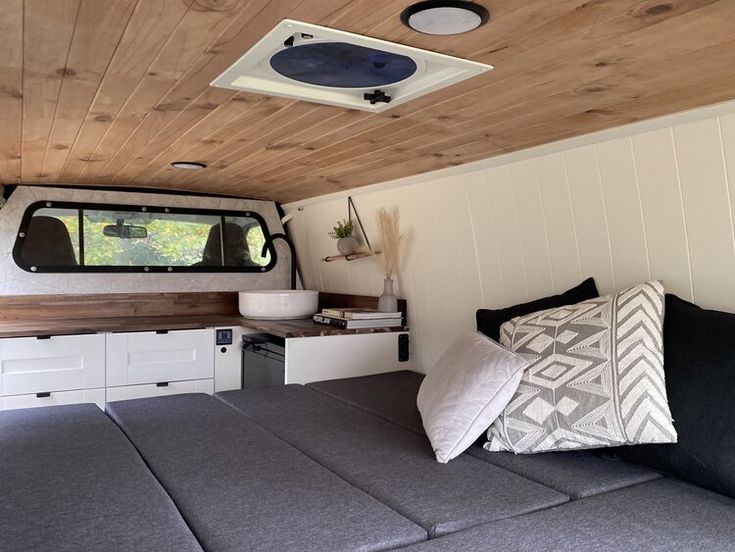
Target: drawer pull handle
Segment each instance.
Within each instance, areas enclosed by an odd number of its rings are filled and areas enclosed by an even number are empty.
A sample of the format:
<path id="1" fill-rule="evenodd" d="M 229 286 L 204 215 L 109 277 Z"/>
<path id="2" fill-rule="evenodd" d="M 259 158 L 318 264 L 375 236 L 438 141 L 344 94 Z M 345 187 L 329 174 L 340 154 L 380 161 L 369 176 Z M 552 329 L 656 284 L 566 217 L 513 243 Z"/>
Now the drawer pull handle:
<path id="1" fill-rule="evenodd" d="M 36 393 L 36 397 L 39 398 L 47 398 L 51 396 L 51 393 L 49 392 L 38 392 L 40 393 Z"/>
<path id="2" fill-rule="evenodd" d="M 167 387 L 169 386 L 169 382 L 157 382 L 156 385 L 156 387 Z"/>
<path id="3" fill-rule="evenodd" d="M 156 330 L 155 333 L 159 335 L 164 335 L 169 333 L 169 330 Z"/>
<path id="4" fill-rule="evenodd" d="M 47 340 L 51 339 L 51 336 L 49 335 L 40 335 L 35 337 L 37 338 L 35 339 L 40 340 Z"/>

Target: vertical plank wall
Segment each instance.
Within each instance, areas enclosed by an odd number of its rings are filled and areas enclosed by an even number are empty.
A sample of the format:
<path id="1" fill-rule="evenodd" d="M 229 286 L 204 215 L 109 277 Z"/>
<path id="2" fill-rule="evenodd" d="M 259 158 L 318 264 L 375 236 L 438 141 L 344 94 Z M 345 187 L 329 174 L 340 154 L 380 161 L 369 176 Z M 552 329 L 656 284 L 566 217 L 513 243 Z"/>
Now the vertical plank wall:
<path id="1" fill-rule="evenodd" d="M 399 295 L 408 299 L 415 370 L 426 371 L 458 334 L 473 329 L 476 307 L 501 307 L 561 291 L 592 275 L 603 294 L 652 278 L 663 280 L 667 290 L 705 307 L 735 312 L 735 101 L 519 152 L 472 165 L 357 190 L 352 195 L 371 239 L 377 241 L 374 215 L 377 208 L 398 206 L 407 238 L 399 279 Z M 347 217 L 346 194 L 318 198 L 285 206 L 287 212 L 295 212 L 289 228 L 295 240 L 306 287 L 323 291 L 377 295 L 382 291 L 382 278 L 375 259 L 328 263 L 319 260 L 337 252 L 328 232 L 335 220 Z"/>

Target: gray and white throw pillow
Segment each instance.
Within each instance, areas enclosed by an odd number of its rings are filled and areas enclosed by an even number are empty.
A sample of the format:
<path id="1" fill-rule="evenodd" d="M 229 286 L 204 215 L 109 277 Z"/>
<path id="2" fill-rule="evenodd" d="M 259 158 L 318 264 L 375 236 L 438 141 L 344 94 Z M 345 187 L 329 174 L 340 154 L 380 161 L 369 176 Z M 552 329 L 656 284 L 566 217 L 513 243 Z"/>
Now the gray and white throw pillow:
<path id="1" fill-rule="evenodd" d="M 677 437 L 667 400 L 663 366 L 664 289 L 660 282 L 654 281 L 634 286 L 616 294 L 515 318 L 501 327 L 501 344 L 522 355 L 529 363 L 517 391 L 504 411 L 488 431 L 487 450 L 526 453 L 568 449 L 585 449 L 631 444 L 676 442 Z"/>
<path id="2" fill-rule="evenodd" d="M 482 334 L 474 332 L 462 336 L 455 341 L 431 369 L 420 386 L 417 403 L 425 430 L 439 462 L 444 463 L 459 455 L 482 435 L 505 407 L 515 392 L 527 363 L 521 356 L 506 349 Z"/>

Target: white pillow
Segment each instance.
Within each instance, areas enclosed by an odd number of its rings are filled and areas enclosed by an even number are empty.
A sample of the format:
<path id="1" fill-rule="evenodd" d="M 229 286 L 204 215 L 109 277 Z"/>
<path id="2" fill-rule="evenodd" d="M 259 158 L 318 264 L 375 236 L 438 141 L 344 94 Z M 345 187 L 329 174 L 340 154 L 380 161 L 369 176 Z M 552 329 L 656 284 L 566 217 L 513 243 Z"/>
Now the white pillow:
<path id="1" fill-rule="evenodd" d="M 505 408 L 516 391 L 527 363 L 521 356 L 504 348 L 483 334 L 474 332 L 462 336 L 454 342 L 438 361 L 423 381 L 418 392 L 417 403 L 422 419 L 424 428 L 435 452 L 437 461 L 445 463 L 462 453 L 487 429 Z"/>

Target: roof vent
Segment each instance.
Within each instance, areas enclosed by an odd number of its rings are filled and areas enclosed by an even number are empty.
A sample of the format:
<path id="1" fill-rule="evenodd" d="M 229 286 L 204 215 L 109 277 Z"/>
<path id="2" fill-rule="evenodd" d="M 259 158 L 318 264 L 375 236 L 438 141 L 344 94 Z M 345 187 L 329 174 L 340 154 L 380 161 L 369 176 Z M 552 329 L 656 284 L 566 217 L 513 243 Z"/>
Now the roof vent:
<path id="1" fill-rule="evenodd" d="M 284 20 L 213 82 L 212 86 L 290 98 L 373 112 L 378 112 L 448 86 L 490 70 L 492 66 L 351 33 L 292 20 Z"/>

